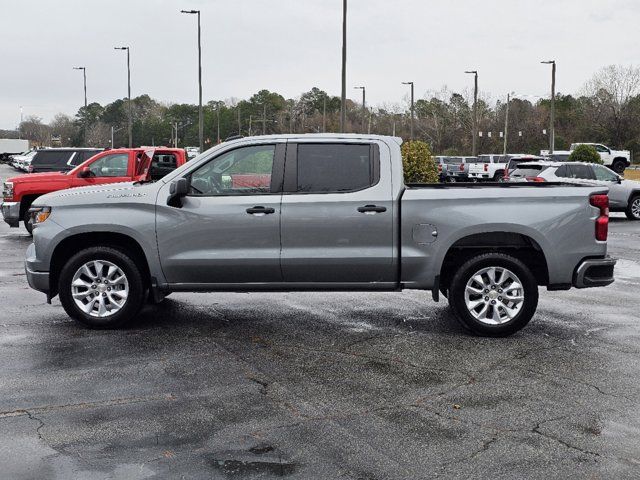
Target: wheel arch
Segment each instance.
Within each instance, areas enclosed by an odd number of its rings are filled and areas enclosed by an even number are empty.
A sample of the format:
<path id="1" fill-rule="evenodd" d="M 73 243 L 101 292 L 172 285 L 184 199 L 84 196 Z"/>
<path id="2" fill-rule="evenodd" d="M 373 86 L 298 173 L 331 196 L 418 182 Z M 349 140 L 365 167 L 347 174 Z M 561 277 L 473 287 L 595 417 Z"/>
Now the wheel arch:
<path id="1" fill-rule="evenodd" d="M 483 253 L 505 253 L 513 256 L 530 268 L 539 285 L 549 285 L 549 260 L 539 242 L 531 236 L 520 232 L 496 231 L 473 233 L 462 236 L 454 241 L 448 249 L 442 260 L 439 271 L 441 290 L 446 291 L 457 269 L 469 259 Z"/>
<path id="2" fill-rule="evenodd" d="M 111 232 L 86 232 L 84 233 L 77 233 L 67 237 L 57 244 L 51 255 L 50 276 L 49 282 L 51 291 L 50 297 L 57 295 L 58 281 L 60 272 L 67 261 L 75 254 L 85 248 L 99 246 L 109 247 L 117 249 L 129 255 L 139 268 L 146 288 L 151 285 L 151 275 L 148 260 L 142 247 L 138 241 L 132 237 L 123 233 Z"/>

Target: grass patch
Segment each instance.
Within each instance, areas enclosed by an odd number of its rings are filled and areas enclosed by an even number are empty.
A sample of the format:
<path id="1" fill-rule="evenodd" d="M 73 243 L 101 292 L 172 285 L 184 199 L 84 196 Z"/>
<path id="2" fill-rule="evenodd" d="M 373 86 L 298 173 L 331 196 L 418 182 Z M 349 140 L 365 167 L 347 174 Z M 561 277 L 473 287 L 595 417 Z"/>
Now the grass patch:
<path id="1" fill-rule="evenodd" d="M 632 170 L 633 169 L 626 169 L 624 173 L 624 178 L 628 180 L 636 180 L 640 181 L 640 169 L 636 169 Z"/>

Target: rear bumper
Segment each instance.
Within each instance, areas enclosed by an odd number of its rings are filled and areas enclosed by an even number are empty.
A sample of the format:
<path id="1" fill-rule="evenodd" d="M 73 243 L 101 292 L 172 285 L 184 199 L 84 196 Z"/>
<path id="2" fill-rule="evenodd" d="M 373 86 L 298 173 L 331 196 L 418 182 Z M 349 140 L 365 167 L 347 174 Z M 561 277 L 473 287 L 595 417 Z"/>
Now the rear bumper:
<path id="1" fill-rule="evenodd" d="M 12 227 L 18 227 L 20 219 L 20 202 L 3 202 L 0 207 L 5 222 Z"/>
<path id="2" fill-rule="evenodd" d="M 576 268 L 573 277 L 573 286 L 577 288 L 581 288 L 600 287 L 609 285 L 614 282 L 614 268 L 617 260 L 610 257 L 583 260 Z"/>

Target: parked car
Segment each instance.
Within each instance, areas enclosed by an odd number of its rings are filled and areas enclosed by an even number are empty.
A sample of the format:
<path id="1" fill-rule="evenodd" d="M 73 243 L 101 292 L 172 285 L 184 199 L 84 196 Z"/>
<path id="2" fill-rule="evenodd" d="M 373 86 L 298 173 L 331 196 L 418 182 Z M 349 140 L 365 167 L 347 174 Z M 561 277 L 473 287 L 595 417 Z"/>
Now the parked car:
<path id="1" fill-rule="evenodd" d="M 523 163 L 535 161 L 540 161 L 544 160 L 544 157 L 537 156 L 533 155 L 521 154 L 516 154 L 512 155 L 508 155 L 508 160 L 505 169 L 503 177 L 504 180 L 508 180 L 509 175 L 515 170 L 520 163 Z"/>
<path id="2" fill-rule="evenodd" d="M 57 172 L 24 175 L 10 178 L 4 182 L 2 212 L 5 222 L 12 227 L 18 227 L 21 220 L 30 233 L 32 228 L 29 210 L 34 200 L 44 194 L 68 188 L 84 186 L 94 186 L 109 183 L 146 180 L 157 180 L 186 162 L 185 152 L 181 149 L 119 149 L 109 150 L 99 153 L 67 173 Z"/>
<path id="3" fill-rule="evenodd" d="M 188 160 L 190 160 L 196 157 L 200 152 L 200 151 L 199 147 L 191 146 L 189 147 L 185 147 L 185 148 L 187 155 Z"/>
<path id="4" fill-rule="evenodd" d="M 527 181 L 532 182 L 558 182 L 573 183 L 583 185 L 608 187 L 609 206 L 610 210 L 616 212 L 624 212 L 630 220 L 640 220 L 640 182 L 622 179 L 619 175 L 604 166 L 596 164 L 576 162 L 537 162 L 520 164 L 516 170 L 510 175 L 510 181 L 517 182 Z"/>
<path id="5" fill-rule="evenodd" d="M 589 145 L 594 147 L 599 153 L 604 165 L 608 167 L 618 174 L 623 174 L 625 170 L 631 163 L 631 156 L 630 151 L 626 150 L 622 151 L 616 151 L 602 144 L 594 143 L 572 143 L 569 151 L 554 151 L 554 155 L 553 160 L 566 160 L 572 151 L 579 145 Z M 541 150 L 541 156 L 549 156 L 549 150 Z M 563 156 L 567 158 L 556 158 L 559 156 Z"/>
<path id="6" fill-rule="evenodd" d="M 602 286 L 612 283 L 615 260 L 607 257 L 608 189 L 597 186 L 565 186 L 548 183 L 454 184 L 404 184 L 400 139 L 373 135 L 322 135 L 254 136 L 220 144 L 153 184 L 133 183 L 80 188 L 41 196 L 34 203 L 34 241 L 26 253 L 26 276 L 31 287 L 46 293 L 48 300 L 58 295 L 67 314 L 91 328 L 114 328 L 132 320 L 143 305 L 147 290 L 155 303 L 172 291 L 289 291 L 328 290 L 395 291 L 402 289 L 431 290 L 435 301 L 444 293 L 458 319 L 475 334 L 505 336 L 525 327 L 536 311 L 539 284 L 553 290 Z"/>
<path id="7" fill-rule="evenodd" d="M 29 150 L 29 141 L 20 139 L 0 139 L 0 161 L 5 161 L 9 160 L 9 156 L 16 155 Z"/>
<path id="8" fill-rule="evenodd" d="M 448 157 L 444 156 L 437 156 L 433 157 L 436 164 L 438 170 L 438 174 L 440 183 L 445 183 L 449 181 L 449 176 L 448 167 L 447 163 Z"/>
<path id="9" fill-rule="evenodd" d="M 104 150 L 96 148 L 47 148 L 49 149 L 38 150 L 37 154 L 32 158 L 28 173 L 57 172 L 66 172 L 81 164 L 98 153 Z"/>
<path id="10" fill-rule="evenodd" d="M 471 157 L 453 156 L 451 157 L 447 157 L 447 170 L 448 174 L 447 178 L 450 182 L 454 182 L 467 181 L 469 172 L 470 162 L 475 160 L 476 157 Z"/>
<path id="11" fill-rule="evenodd" d="M 27 171 L 33 157 L 37 152 L 37 150 L 31 150 L 33 151 L 28 151 L 18 154 L 10 156 L 10 163 L 16 170 Z"/>
<path id="12" fill-rule="evenodd" d="M 499 181 L 503 178 L 505 169 L 507 164 L 507 155 L 498 155 L 484 154 L 478 156 L 476 160 L 470 162 L 468 175 L 470 180 L 488 180 Z"/>

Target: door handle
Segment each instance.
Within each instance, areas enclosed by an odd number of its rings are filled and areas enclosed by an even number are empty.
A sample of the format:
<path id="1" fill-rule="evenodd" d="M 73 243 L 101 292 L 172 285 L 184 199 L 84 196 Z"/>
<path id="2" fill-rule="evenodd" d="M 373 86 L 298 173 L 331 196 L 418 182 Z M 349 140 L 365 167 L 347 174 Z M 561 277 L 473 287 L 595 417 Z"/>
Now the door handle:
<path id="1" fill-rule="evenodd" d="M 387 208 L 383 206 L 370 205 L 366 205 L 357 208 L 357 211 L 361 213 L 379 213 L 386 212 Z"/>
<path id="2" fill-rule="evenodd" d="M 271 214 L 275 213 L 275 209 L 270 207 L 259 206 L 255 206 L 253 207 L 245 209 L 248 214 L 254 214 L 252 215 L 260 214 L 264 215 L 265 214 Z"/>

